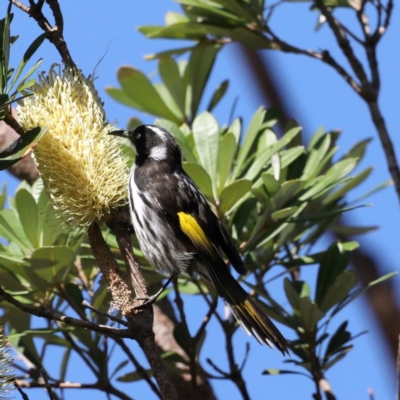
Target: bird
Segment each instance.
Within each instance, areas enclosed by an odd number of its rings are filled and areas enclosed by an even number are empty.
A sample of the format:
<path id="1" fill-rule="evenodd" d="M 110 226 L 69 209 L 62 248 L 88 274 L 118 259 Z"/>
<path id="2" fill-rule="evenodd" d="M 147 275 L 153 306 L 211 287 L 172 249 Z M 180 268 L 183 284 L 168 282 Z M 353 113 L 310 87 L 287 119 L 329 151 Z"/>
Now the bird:
<path id="1" fill-rule="evenodd" d="M 235 270 L 242 275 L 247 274 L 247 269 L 230 236 L 219 218 L 215 215 L 204 196 L 194 182 L 185 172 L 182 166 L 181 149 L 173 135 L 164 128 L 154 125 L 141 125 L 132 130 L 115 130 L 108 134 L 129 139 L 136 151 L 136 158 L 130 172 L 128 186 L 129 207 L 133 228 L 144 256 L 159 273 L 169 276 L 167 283 L 161 288 L 160 292 L 175 278 L 181 273 L 187 273 L 193 276 L 199 275 L 211 283 L 230 309 L 238 322 L 247 333 L 254 336 L 260 344 L 266 344 L 272 347 L 276 346 L 283 354 L 288 353 L 288 343 L 281 333 L 231 274 L 222 254 L 222 251 Z M 158 292 L 143 304 L 148 304 L 156 300 Z"/>

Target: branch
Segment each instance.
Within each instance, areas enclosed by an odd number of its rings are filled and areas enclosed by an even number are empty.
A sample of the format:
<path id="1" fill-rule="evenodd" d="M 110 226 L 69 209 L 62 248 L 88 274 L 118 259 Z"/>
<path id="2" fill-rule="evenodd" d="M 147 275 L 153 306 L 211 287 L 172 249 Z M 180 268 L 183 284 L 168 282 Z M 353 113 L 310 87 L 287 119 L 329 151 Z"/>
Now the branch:
<path id="1" fill-rule="evenodd" d="M 134 356 L 132 352 L 131 352 L 129 348 L 122 339 L 116 338 L 115 340 L 121 348 L 124 351 L 128 358 L 136 368 L 136 372 L 146 381 L 154 393 L 161 399 L 162 397 L 160 392 L 157 387 L 153 382 L 147 372 L 140 364 Z"/>
<path id="2" fill-rule="evenodd" d="M 48 393 L 50 400 L 54 400 L 54 398 L 52 388 L 49 382 L 49 378 L 47 373 L 45 369 L 43 368 L 40 369 L 40 374 L 41 374 L 45 383 L 45 387 Z"/>
<path id="3" fill-rule="evenodd" d="M 6 124 L 14 130 L 17 134 L 22 135 L 24 134 L 24 131 L 22 127 L 16 119 L 13 114 L 13 111 L 8 110 L 8 108 L 6 108 L 5 113 L 4 119 L 3 119 Z"/>
<path id="4" fill-rule="evenodd" d="M 16 389 L 20 394 L 23 400 L 29 400 L 29 397 L 27 395 L 21 388 L 17 381 L 17 379 L 16 381 L 14 378 L 13 383 Z"/>
<path id="5" fill-rule="evenodd" d="M 84 300 L 82 303 L 83 307 L 84 307 L 92 311 L 97 314 L 102 316 L 110 320 L 127 327 L 130 325 L 125 321 L 119 318 L 108 313 L 102 311 L 92 306 L 86 301 Z"/>
<path id="6" fill-rule="evenodd" d="M 324 50 L 320 52 L 318 52 L 311 50 L 302 49 L 298 47 L 292 45 L 282 40 L 276 35 L 272 31 L 268 26 L 264 26 L 264 30 L 272 37 L 271 43 L 272 47 L 280 50 L 284 52 L 303 55 L 319 60 L 325 63 L 335 69 L 340 76 L 360 95 L 362 91 L 362 88 L 353 78 L 330 54 L 328 50 Z"/>
<path id="7" fill-rule="evenodd" d="M 164 399 L 177 399 L 176 393 L 170 377 L 163 363 L 159 349 L 156 344 L 153 329 L 153 310 L 151 306 L 146 307 L 138 312 L 130 305 L 134 300 L 130 298 L 129 306 L 123 309 L 119 308 L 127 318 L 130 325 L 130 329 L 135 331 L 135 337 L 146 356 Z M 130 278 L 130 283 L 134 290 L 137 297 L 144 298 L 148 298 L 146 283 L 141 272 L 140 267 L 133 252 L 130 233 L 122 222 L 127 220 L 127 207 L 121 207 L 111 215 L 106 217 L 108 226 L 112 229 L 115 234 L 118 245 L 128 273 Z M 118 266 L 109 248 L 102 237 L 100 230 L 97 225 L 96 236 L 104 242 L 104 251 L 107 251 L 108 264 L 111 260 L 116 267 Z M 130 317 L 134 314 L 134 318 Z"/>
<path id="8" fill-rule="evenodd" d="M 87 384 L 71 382 L 53 382 L 49 383 L 50 388 L 59 389 L 96 389 L 112 394 L 117 397 L 123 400 L 132 400 L 132 398 L 128 396 L 124 393 L 120 391 L 110 384 L 105 382 L 100 382 L 91 384 Z M 41 382 L 30 382 L 23 380 L 16 380 L 17 385 L 21 388 L 45 388 L 47 383 Z"/>
<path id="9" fill-rule="evenodd" d="M 357 18 L 359 22 L 362 31 L 364 35 L 364 39 L 365 41 L 363 45 L 365 49 L 369 66 L 370 68 L 372 80 L 371 85 L 378 94 L 380 87 L 380 79 L 376 54 L 377 36 L 371 36 L 369 21 L 364 11 L 365 2 L 363 5 L 360 10 L 357 11 Z M 380 11 L 378 17 L 378 25 L 380 25 Z"/>
<path id="10" fill-rule="evenodd" d="M 44 15 L 42 11 L 44 0 L 38 0 L 35 4 L 34 0 L 30 0 L 30 7 L 27 6 L 16 0 L 10 0 L 15 6 L 25 12 L 36 21 L 42 30 L 47 33 L 47 38 L 56 48 L 61 56 L 62 59 L 65 64 L 70 67 L 75 67 L 75 64 L 70 54 L 67 44 L 64 39 L 63 34 L 63 29 L 64 27 L 62 15 L 58 0 L 46 0 L 47 3 L 52 11 L 55 22 L 55 26 L 52 26 Z"/>
<path id="11" fill-rule="evenodd" d="M 21 310 L 32 315 L 46 319 L 58 321 L 77 327 L 91 330 L 110 336 L 114 336 L 122 338 L 132 338 L 132 333 L 126 329 L 119 329 L 82 320 L 67 316 L 43 307 L 38 307 L 19 302 L 13 296 L 8 293 L 0 286 L 0 296 L 6 301 Z"/>
<path id="12" fill-rule="evenodd" d="M 24 157 L 16 163 L 7 169 L 14 176 L 21 180 L 26 180 L 30 185 L 38 178 L 39 174 L 35 163 L 32 157 L 32 153 L 30 153 Z M 0 122 L 0 149 L 1 151 L 7 148 L 12 142 L 20 137 L 20 136 L 15 129 L 19 130 L 19 123 L 14 124 L 13 120 L 17 121 L 17 114 L 15 109 L 13 108 L 11 112 L 12 119 L 7 119 Z"/>
<path id="13" fill-rule="evenodd" d="M 339 22 L 334 18 L 331 12 L 325 5 L 324 0 L 316 0 L 316 5 L 326 19 L 326 20 L 334 35 L 338 44 L 358 79 L 360 80 L 362 89 L 361 95 L 362 95 L 364 99 L 377 97 L 377 92 L 372 90 L 370 83 L 367 76 L 361 63 L 355 55 L 350 43 L 347 38 L 346 33 Z"/>
<path id="14" fill-rule="evenodd" d="M 367 102 L 372 119 L 377 131 L 382 147 L 384 151 L 389 171 L 392 177 L 398 197 L 400 201 L 400 171 L 399 166 L 392 141 L 388 132 L 385 121 L 382 115 L 377 101 Z"/>
<path id="15" fill-rule="evenodd" d="M 192 391 L 193 396 L 196 392 L 196 386 L 197 368 L 196 355 L 194 349 L 194 343 L 189 330 L 184 309 L 183 304 L 182 297 L 181 299 L 178 283 L 176 280 L 173 282 L 175 293 L 175 300 L 181 321 L 183 328 L 184 326 L 185 333 L 188 339 L 189 344 L 188 349 L 189 363 L 191 379 Z"/>

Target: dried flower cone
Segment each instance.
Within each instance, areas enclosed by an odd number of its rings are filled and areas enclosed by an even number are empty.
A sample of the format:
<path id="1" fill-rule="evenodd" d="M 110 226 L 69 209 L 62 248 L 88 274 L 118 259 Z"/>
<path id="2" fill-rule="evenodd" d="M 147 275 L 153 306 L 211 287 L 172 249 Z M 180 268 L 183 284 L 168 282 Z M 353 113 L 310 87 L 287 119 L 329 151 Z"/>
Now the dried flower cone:
<path id="1" fill-rule="evenodd" d="M 59 216 L 69 225 L 79 230 L 85 229 L 97 218 L 101 218 L 111 208 L 125 203 L 126 199 L 127 168 L 115 138 L 106 134 L 114 129 L 107 121 L 102 104 L 91 79 L 87 79 L 78 70 L 66 69 L 58 74 L 53 66 L 48 75 L 41 74 L 38 83 L 32 88 L 33 96 L 24 99 L 18 107 L 19 119 L 25 130 L 40 126 L 46 126 L 48 131 L 34 150 L 35 160 L 47 191 Z"/>
<path id="2" fill-rule="evenodd" d="M 12 359 L 9 351 L 8 344 L 5 337 L 2 332 L 2 328 L 0 326 L 0 399 L 4 399 L 3 395 L 7 395 L 11 391 L 13 390 L 12 380 L 14 379 L 12 363 Z"/>

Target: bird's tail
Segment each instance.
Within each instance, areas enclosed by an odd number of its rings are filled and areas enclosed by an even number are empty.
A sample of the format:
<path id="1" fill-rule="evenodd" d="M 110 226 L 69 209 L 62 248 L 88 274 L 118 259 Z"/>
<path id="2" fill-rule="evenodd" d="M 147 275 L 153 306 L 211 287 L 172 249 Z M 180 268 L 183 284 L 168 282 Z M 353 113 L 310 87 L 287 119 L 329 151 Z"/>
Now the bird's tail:
<path id="1" fill-rule="evenodd" d="M 285 356 L 285 353 L 289 354 L 288 349 L 288 344 L 286 340 L 270 319 L 260 309 L 251 298 L 251 296 L 245 291 L 231 274 L 225 266 L 221 268 L 210 267 L 210 277 L 219 295 L 223 298 L 237 320 L 242 327 L 249 335 L 253 335 L 258 341 L 261 344 L 267 343 L 271 347 L 276 346 Z"/>

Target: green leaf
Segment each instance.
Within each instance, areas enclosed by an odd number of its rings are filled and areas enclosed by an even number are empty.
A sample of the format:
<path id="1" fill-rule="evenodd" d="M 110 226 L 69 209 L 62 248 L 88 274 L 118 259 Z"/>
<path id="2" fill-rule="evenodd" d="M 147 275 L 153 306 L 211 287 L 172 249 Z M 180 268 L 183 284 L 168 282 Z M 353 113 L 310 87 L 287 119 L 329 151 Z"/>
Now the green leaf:
<path id="1" fill-rule="evenodd" d="M 75 308 L 81 310 L 84 315 L 85 312 L 85 308 L 82 303 L 83 303 L 84 299 L 82 289 L 76 284 L 71 282 L 67 282 L 64 287 L 65 292 L 70 300 L 71 300 L 74 305 L 75 303 Z"/>
<path id="2" fill-rule="evenodd" d="M 207 112 L 211 112 L 223 97 L 225 94 L 227 90 L 229 85 L 229 81 L 225 80 L 216 88 L 207 108 Z"/>
<path id="3" fill-rule="evenodd" d="M 293 374 L 305 376 L 309 378 L 309 375 L 297 371 L 289 370 L 274 369 L 270 368 L 271 369 L 267 369 L 262 372 L 262 375 L 278 375 L 289 374 Z"/>
<path id="4" fill-rule="evenodd" d="M 299 311 L 300 317 L 303 323 L 304 328 L 309 331 L 315 331 L 317 322 L 323 318 L 324 314 L 314 302 L 308 297 L 301 297 L 299 304 Z"/>
<path id="5" fill-rule="evenodd" d="M 24 229 L 21 222 L 14 211 L 10 209 L 0 210 L 0 235 L 8 241 L 16 244 L 25 252 L 29 252 L 31 248 L 31 243 L 27 238 L 25 234 Z"/>
<path id="6" fill-rule="evenodd" d="M 320 144 L 318 148 L 315 147 L 311 149 L 305 166 L 301 178 L 303 180 L 309 180 L 317 176 L 322 167 L 322 161 L 329 150 L 331 143 L 331 137 L 329 134 L 325 134 L 315 145 Z"/>
<path id="7" fill-rule="evenodd" d="M 326 312 L 334 306 L 345 299 L 353 288 L 357 285 L 357 279 L 355 274 L 353 271 L 345 270 L 337 276 L 333 284 L 329 286 L 327 290 L 319 307 L 323 312 Z"/>
<path id="8" fill-rule="evenodd" d="M 349 252 L 344 250 L 342 244 L 338 242 L 334 242 L 329 248 L 326 252 L 324 257 L 321 263 L 318 271 L 316 291 L 315 299 L 317 304 L 321 305 L 323 302 L 327 292 L 330 286 L 333 285 L 337 278 L 346 268 L 348 264 L 349 260 Z"/>
<path id="9" fill-rule="evenodd" d="M 49 246 L 47 247 L 41 247 L 33 252 L 30 259 L 32 269 L 36 274 L 48 282 L 62 282 L 68 269 L 75 259 L 75 255 L 71 248 L 63 246 Z"/>
<path id="10" fill-rule="evenodd" d="M 266 112 L 262 106 L 254 114 L 246 132 L 242 145 L 240 147 L 238 155 L 236 162 L 236 167 L 232 179 L 236 178 L 242 170 L 243 166 L 247 159 L 260 131 Z"/>
<path id="11" fill-rule="evenodd" d="M 150 60 L 166 58 L 174 56 L 179 56 L 195 48 L 195 46 L 190 46 L 186 47 L 164 51 L 162 51 L 158 53 L 145 55 L 144 57 L 146 60 Z"/>
<path id="12" fill-rule="evenodd" d="M 228 132 L 221 137 L 218 150 L 217 171 L 217 179 L 218 193 L 220 194 L 224 187 L 227 181 L 232 168 L 232 165 L 237 148 L 236 138 L 232 132 Z"/>
<path id="13" fill-rule="evenodd" d="M 184 111 L 182 111 L 176 103 L 174 99 L 169 91 L 166 86 L 162 83 L 154 83 L 153 85 L 156 90 L 160 96 L 162 100 L 165 105 L 168 105 L 168 107 L 173 113 L 177 118 L 179 118 L 180 123 L 183 123 L 185 119 L 184 115 Z"/>
<path id="14" fill-rule="evenodd" d="M 187 174 L 191 177 L 198 187 L 205 197 L 206 196 L 209 200 L 213 199 L 213 194 L 212 183 L 210 177 L 201 165 L 192 163 L 188 163 L 184 162 L 183 164 L 183 168 Z"/>
<path id="15" fill-rule="evenodd" d="M 207 4 L 207 2 L 200 1 L 194 0 L 179 0 L 179 3 L 185 5 L 190 6 L 185 8 L 190 15 L 194 15 L 198 18 L 205 17 L 209 20 L 214 21 L 222 21 L 228 24 L 234 22 L 238 23 L 238 22 L 242 23 L 246 21 L 243 18 L 240 14 L 235 14 L 227 11 L 217 3 L 211 4 Z"/>
<path id="16" fill-rule="evenodd" d="M 351 334 L 347 330 L 348 321 L 344 321 L 338 328 L 334 334 L 331 337 L 326 349 L 324 359 L 327 360 L 334 354 L 339 351 L 342 347 L 344 345 L 350 341 L 351 339 Z"/>
<path id="17" fill-rule="evenodd" d="M 278 141 L 262 151 L 258 151 L 255 159 L 251 165 L 244 178 L 252 180 L 255 179 L 262 170 L 268 163 L 271 159 L 273 155 L 286 145 L 301 131 L 301 127 L 295 127 L 290 130 Z M 275 171 L 274 174 L 275 177 Z"/>
<path id="18" fill-rule="evenodd" d="M 8 88 L 7 94 L 8 92 L 9 94 L 11 90 L 19 78 L 23 70 L 33 55 L 43 42 L 46 38 L 48 34 L 47 33 L 43 33 L 34 40 L 25 52 L 23 57 L 19 64 L 11 82 Z M 24 77 L 23 81 L 27 79 L 34 71 L 34 70 L 28 74 Z"/>
<path id="19" fill-rule="evenodd" d="M 359 227 L 353 226 L 336 225 L 332 227 L 332 231 L 342 235 L 351 236 L 359 235 L 371 232 L 372 231 L 379 229 L 379 226 L 363 226 Z"/>
<path id="20" fill-rule="evenodd" d="M 284 167 L 285 168 L 291 164 L 298 158 L 302 155 L 306 153 L 303 146 L 296 146 L 289 149 L 281 151 L 279 154 L 280 158 L 280 163 L 281 165 L 280 167 L 281 171 Z"/>
<path id="21" fill-rule="evenodd" d="M 190 351 L 191 345 L 191 339 L 189 335 L 188 334 L 186 325 L 182 322 L 175 323 L 175 324 L 173 333 L 174 337 L 177 342 L 186 352 Z"/>
<path id="22" fill-rule="evenodd" d="M 228 129 L 228 132 L 230 132 L 234 135 L 236 142 L 237 146 L 239 144 L 241 135 L 242 120 L 240 118 L 236 118 L 232 123 Z"/>
<path id="23" fill-rule="evenodd" d="M 3 170 L 9 167 L 18 161 L 30 152 L 34 148 L 44 135 L 47 131 L 47 127 L 38 127 L 30 130 L 23 135 L 12 143 L 7 149 L 0 153 L 0 170 Z"/>
<path id="24" fill-rule="evenodd" d="M 210 45 L 205 43 L 197 46 L 191 53 L 188 67 L 190 72 L 191 102 L 191 114 L 192 118 L 197 114 L 198 108 L 213 65 L 220 46 Z"/>
<path id="25" fill-rule="evenodd" d="M 38 205 L 39 211 L 39 226 L 41 226 L 41 238 L 40 245 L 44 247 L 53 245 L 61 234 L 66 230 L 62 223 L 57 217 L 53 205 L 47 196 L 44 191 L 40 197 Z"/>
<path id="26" fill-rule="evenodd" d="M 349 304 L 354 300 L 363 294 L 370 288 L 389 279 L 390 279 L 398 274 L 398 272 L 391 272 L 371 282 L 367 285 L 364 287 L 360 289 L 355 291 L 350 295 L 341 303 L 336 307 L 332 314 L 332 316 L 333 316 L 338 313 L 338 312 Z"/>
<path id="27" fill-rule="evenodd" d="M 357 203 L 358 203 L 367 198 L 378 192 L 387 187 L 393 185 L 393 181 L 391 179 L 389 180 L 384 182 L 380 184 L 366 193 L 352 202 Z"/>
<path id="28" fill-rule="evenodd" d="M 165 38 L 182 39 L 201 40 L 206 35 L 229 36 L 230 30 L 219 26 L 203 23 L 200 24 L 193 21 L 187 22 L 179 22 L 166 27 L 158 26 L 147 26 L 139 27 L 138 30 L 149 38 Z"/>
<path id="29" fill-rule="evenodd" d="M 105 90 L 113 99 L 127 106 L 144 112 L 144 108 L 140 104 L 135 101 L 122 89 L 110 87 L 107 87 Z"/>
<path id="30" fill-rule="evenodd" d="M 187 16 L 180 13 L 170 11 L 166 13 L 165 18 L 165 22 L 166 26 L 172 25 L 176 23 L 184 22 L 188 22 L 189 20 L 189 18 Z"/>
<path id="31" fill-rule="evenodd" d="M 299 207 L 295 206 L 294 207 L 290 207 L 279 210 L 272 213 L 271 218 L 274 219 L 283 219 L 288 217 L 294 214 L 298 211 Z"/>
<path id="32" fill-rule="evenodd" d="M 20 219 L 26 236 L 30 241 L 33 247 L 35 248 L 39 247 L 40 238 L 40 234 L 38 226 L 38 211 L 37 206 L 35 200 L 31 194 L 25 189 L 19 189 L 16 193 L 15 198 L 15 202 Z"/>
<path id="33" fill-rule="evenodd" d="M 61 361 L 60 370 L 60 379 L 61 381 L 65 381 L 68 365 L 71 353 L 72 353 L 72 348 L 70 347 L 66 347 L 64 351 L 63 356 Z"/>
<path id="34" fill-rule="evenodd" d="M 217 179 L 217 166 L 219 142 L 219 127 L 215 118 L 209 112 L 205 112 L 196 117 L 193 123 L 193 135 L 196 146 L 196 149 L 199 156 L 200 162 L 203 167 L 208 173 L 213 183 L 215 184 Z"/>
<path id="35" fill-rule="evenodd" d="M 164 83 L 180 110 L 183 116 L 185 113 L 185 108 L 186 88 L 183 79 L 180 75 L 178 66 L 175 61 L 171 58 L 160 58 L 158 69 Z"/>
<path id="36" fill-rule="evenodd" d="M 244 180 L 239 180 L 234 182 L 228 186 L 225 187 L 222 191 L 219 198 L 220 202 L 220 210 L 224 215 L 233 208 L 251 189 L 252 185 L 251 181 L 242 179 Z"/>
<path id="37" fill-rule="evenodd" d="M 150 378 L 153 374 L 153 371 L 150 369 L 144 369 L 144 370 L 140 372 L 136 371 L 124 374 L 120 376 L 116 379 L 118 382 L 135 382 L 143 379 L 143 375 L 150 376 Z"/>
<path id="38" fill-rule="evenodd" d="M 248 48 L 253 49 L 278 49 L 280 48 L 276 42 L 271 42 L 268 38 L 257 32 L 253 30 L 251 30 L 246 27 L 239 27 L 230 31 L 230 36 L 233 41 L 239 42 Z"/>
<path id="39" fill-rule="evenodd" d="M 131 67 L 121 67 L 118 72 L 118 79 L 125 93 L 135 104 L 139 104 L 142 111 L 168 119 L 179 124 L 179 119 L 166 105 L 153 85 L 145 75 L 140 71 Z"/>
<path id="40" fill-rule="evenodd" d="M 340 161 L 332 166 L 323 177 L 322 177 L 314 184 L 299 198 L 301 201 L 305 201 L 309 199 L 315 198 L 321 195 L 324 190 L 328 188 L 332 185 L 338 182 L 347 175 L 354 169 L 357 164 L 357 159 L 345 159 Z"/>
<path id="41" fill-rule="evenodd" d="M 361 161 L 365 154 L 366 149 L 367 145 L 371 142 L 372 138 L 367 138 L 355 144 L 343 157 L 343 159 L 350 158 L 356 158 L 360 161 Z"/>
<path id="42" fill-rule="evenodd" d="M 265 187 L 270 198 L 274 196 L 279 189 L 280 188 L 280 184 L 270 173 L 266 172 L 261 175 L 262 180 Z"/>
<path id="43" fill-rule="evenodd" d="M 357 186 L 367 178 L 373 170 L 373 169 L 374 168 L 370 167 L 361 172 L 350 180 L 350 181 L 344 184 L 336 190 L 331 193 L 327 196 L 323 198 L 323 204 L 328 204 L 344 196 L 352 189 Z"/>

